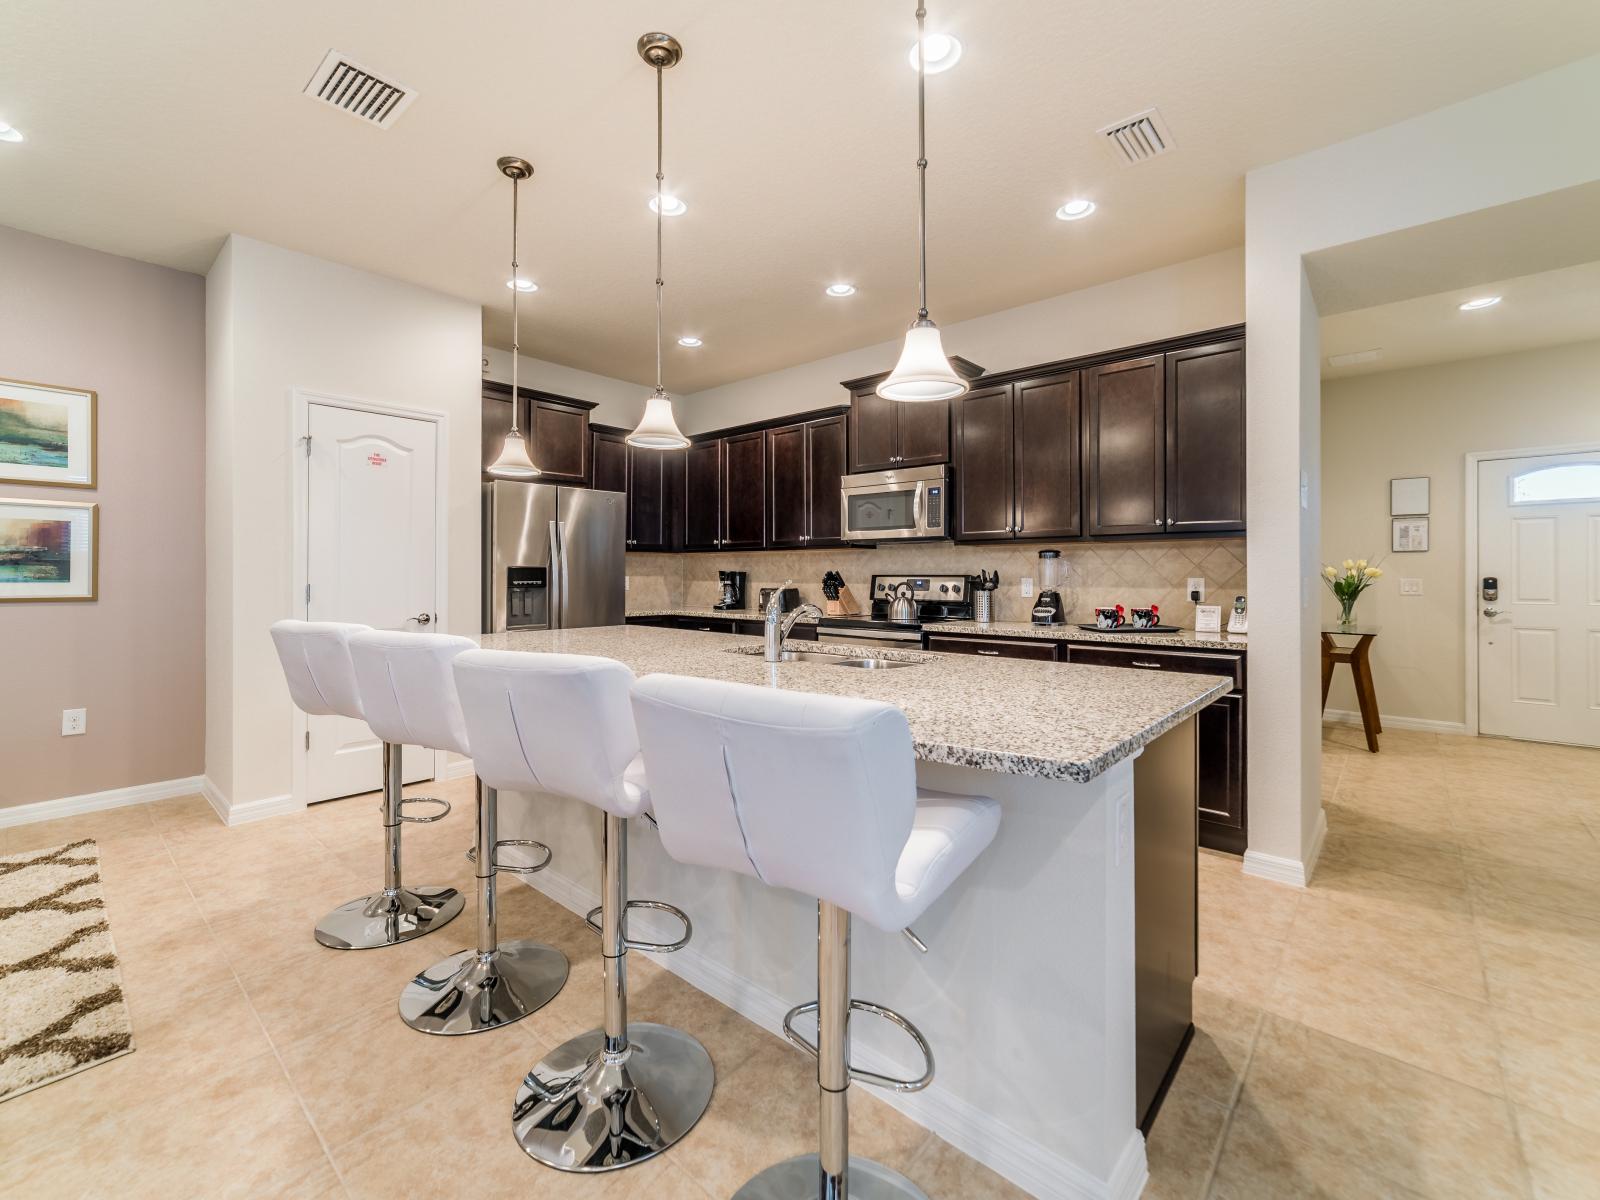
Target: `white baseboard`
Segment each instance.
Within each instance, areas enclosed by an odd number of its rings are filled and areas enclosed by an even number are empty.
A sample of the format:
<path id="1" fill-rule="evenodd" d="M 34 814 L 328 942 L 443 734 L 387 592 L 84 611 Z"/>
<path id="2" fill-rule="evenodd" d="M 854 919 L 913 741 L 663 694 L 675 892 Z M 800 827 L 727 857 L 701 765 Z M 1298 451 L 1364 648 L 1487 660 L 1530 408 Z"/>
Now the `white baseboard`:
<path id="1" fill-rule="evenodd" d="M 1454 722 L 1384 714 L 1380 713 L 1380 723 L 1386 729 L 1465 735 L 1470 734 L 1465 722 Z M 1358 712 L 1328 709 L 1323 712 L 1323 722 L 1361 727 L 1362 719 Z"/>
<path id="2" fill-rule="evenodd" d="M 141 804 L 188 795 L 203 794 L 205 781 L 203 775 L 138 785 L 0 808 L 0 828 L 56 819 L 69 816 Z"/>
<path id="3" fill-rule="evenodd" d="M 1302 888 L 1306 887 L 1313 874 L 1323 848 L 1327 832 L 1326 811 L 1319 807 L 1316 828 L 1310 848 L 1303 861 L 1247 849 L 1243 857 L 1242 873 L 1249 875 Z"/>
<path id="4" fill-rule="evenodd" d="M 450 762 L 440 774 L 440 779 L 451 780 L 470 777 L 474 775 L 473 761 L 469 758 L 458 758 Z"/>
<path id="5" fill-rule="evenodd" d="M 986 1165 L 1031 1194 L 1048 1200 L 1136 1200 L 1148 1177 L 1144 1138 L 1136 1128 L 1123 1148 L 1109 1180 L 1101 1181 L 1048 1147 L 997 1122 L 989 1113 L 940 1090 L 937 1084 L 916 1094 L 873 1093 L 963 1152 Z M 653 955 L 651 960 L 773 1034 L 782 1037 L 782 1019 L 795 1001 L 783 999 L 739 976 L 691 946 L 673 954 Z M 548 869 L 519 879 L 582 917 L 599 903 L 598 894 L 568 878 Z M 640 939 L 671 940 L 678 932 L 676 921 L 639 912 L 629 918 Z M 854 1049 L 858 1066 L 881 1073 L 902 1074 L 905 1067 L 860 1045 Z"/>
<path id="6" fill-rule="evenodd" d="M 201 792 L 224 824 L 231 827 L 250 823 L 271 817 L 302 811 L 305 805 L 289 793 L 241 802 L 231 802 L 208 777 L 203 777 Z"/>

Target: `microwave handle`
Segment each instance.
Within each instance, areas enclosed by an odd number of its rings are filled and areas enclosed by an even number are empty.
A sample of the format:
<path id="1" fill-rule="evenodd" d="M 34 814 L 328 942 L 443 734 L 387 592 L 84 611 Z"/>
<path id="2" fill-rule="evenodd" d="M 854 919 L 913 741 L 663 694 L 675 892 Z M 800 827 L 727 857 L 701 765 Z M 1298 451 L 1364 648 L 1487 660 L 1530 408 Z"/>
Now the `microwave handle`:
<path id="1" fill-rule="evenodd" d="M 918 480 L 915 485 L 913 504 L 913 526 L 920 533 L 924 528 L 925 492 L 926 483 Z"/>

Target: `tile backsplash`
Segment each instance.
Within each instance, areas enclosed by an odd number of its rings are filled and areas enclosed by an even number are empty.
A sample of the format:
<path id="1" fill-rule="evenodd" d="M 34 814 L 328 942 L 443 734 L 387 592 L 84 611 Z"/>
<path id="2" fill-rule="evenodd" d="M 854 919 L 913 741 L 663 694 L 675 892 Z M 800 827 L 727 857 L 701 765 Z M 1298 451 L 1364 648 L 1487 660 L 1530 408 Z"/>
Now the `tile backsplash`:
<path id="1" fill-rule="evenodd" d="M 708 607 L 719 597 L 718 570 L 743 570 L 748 574 L 749 608 L 755 610 L 757 589 L 793 580 L 804 600 L 822 604 L 821 579 L 827 569 L 838 570 L 865 607 L 873 573 L 977 574 L 981 570 L 1000 572 L 996 620 L 1030 620 L 1033 598 L 1021 596 L 1020 579 L 1030 576 L 1038 589 L 1038 551 L 1051 545 L 929 543 L 824 550 L 675 554 L 628 553 L 625 560 L 629 581 L 627 609 Z M 1205 603 L 1229 606 L 1236 595 L 1246 594 L 1246 543 L 1244 538 L 1058 544 L 1065 567 L 1063 589 L 1072 621 L 1090 621 L 1096 607 L 1122 604 L 1127 608 L 1159 605 L 1164 622 L 1192 628 L 1195 609 L 1184 588 L 1190 576 L 1206 580 Z"/>

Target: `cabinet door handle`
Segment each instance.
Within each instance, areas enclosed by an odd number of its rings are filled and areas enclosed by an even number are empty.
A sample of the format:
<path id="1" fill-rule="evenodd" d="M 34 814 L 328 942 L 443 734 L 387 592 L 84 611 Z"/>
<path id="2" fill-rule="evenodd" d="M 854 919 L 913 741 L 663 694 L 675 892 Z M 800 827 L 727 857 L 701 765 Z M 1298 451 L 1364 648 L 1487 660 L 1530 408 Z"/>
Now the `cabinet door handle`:
<path id="1" fill-rule="evenodd" d="M 1164 526 L 1164 521 L 1158 518 L 1154 523 L 1155 527 L 1160 528 Z"/>
<path id="2" fill-rule="evenodd" d="M 1149 661 L 1131 660 L 1131 665 L 1137 667 L 1146 668 L 1161 669 L 1163 664 L 1157 662 Z"/>
<path id="3" fill-rule="evenodd" d="M 999 656 L 1000 654 L 999 650 L 985 649 L 976 649 L 976 654 L 984 656 Z"/>
<path id="4" fill-rule="evenodd" d="M 1173 519 L 1169 515 L 1166 519 L 1165 523 L 1169 528 L 1173 523 Z"/>

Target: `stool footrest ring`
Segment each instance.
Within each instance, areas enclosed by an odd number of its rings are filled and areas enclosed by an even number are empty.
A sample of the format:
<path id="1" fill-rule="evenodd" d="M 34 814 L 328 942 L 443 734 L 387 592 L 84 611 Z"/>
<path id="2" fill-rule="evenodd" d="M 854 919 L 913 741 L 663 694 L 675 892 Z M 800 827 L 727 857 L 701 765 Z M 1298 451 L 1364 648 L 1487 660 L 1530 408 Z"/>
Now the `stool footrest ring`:
<path id="1" fill-rule="evenodd" d="M 419 796 L 400 799 L 401 811 L 399 818 L 402 822 L 415 823 L 434 823 L 448 815 L 452 807 L 448 800 L 436 797 Z M 405 816 L 404 808 L 415 804 L 436 805 L 440 807 L 438 812 L 432 815 Z"/>
<path id="2" fill-rule="evenodd" d="M 624 944 L 629 949 L 660 953 L 670 953 L 684 948 L 692 938 L 692 924 L 688 915 L 678 907 L 664 902 L 645 900 L 629 900 L 625 906 L 629 909 L 641 908 L 665 912 L 681 921 L 684 927 L 683 936 L 675 941 L 659 943 L 625 939 Z M 585 921 L 596 933 L 603 934 L 603 926 L 598 918 L 604 906 L 597 906 L 586 915 Z"/>
<path id="3" fill-rule="evenodd" d="M 888 1020 L 913 1039 L 924 1058 L 925 1068 L 921 1077 L 908 1080 L 891 1077 L 851 1067 L 847 1070 L 851 1079 L 903 1093 L 915 1092 L 925 1089 L 933 1081 L 935 1068 L 932 1049 L 920 1030 L 907 1019 L 893 1010 L 870 1002 L 852 999 L 849 1009 Z M 798 1016 L 817 1013 L 820 1004 L 814 1001 L 793 1007 L 785 1016 L 783 1022 L 783 1031 L 788 1040 L 815 1058 L 818 1054 L 817 1045 L 793 1028 L 793 1021 Z"/>
<path id="4" fill-rule="evenodd" d="M 543 851 L 542 859 L 532 865 L 517 865 L 500 862 L 497 856 L 492 865 L 494 871 L 521 874 L 531 874 L 543 870 L 549 866 L 553 858 L 553 850 L 547 845 L 534 839 L 503 839 L 495 842 L 495 850 L 509 846 L 522 847 L 533 847 Z M 476 847 L 469 847 L 465 855 L 469 862 L 476 864 L 477 860 Z"/>

